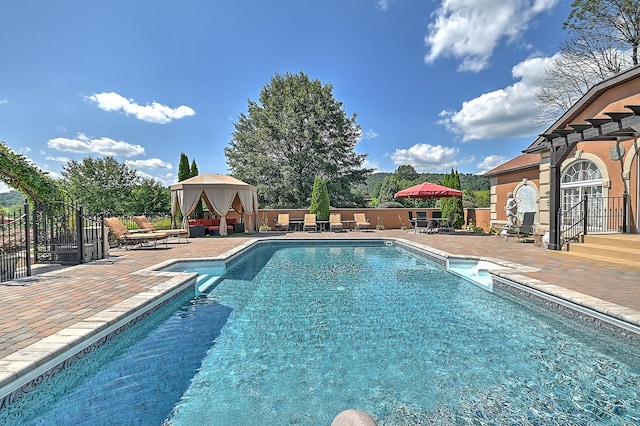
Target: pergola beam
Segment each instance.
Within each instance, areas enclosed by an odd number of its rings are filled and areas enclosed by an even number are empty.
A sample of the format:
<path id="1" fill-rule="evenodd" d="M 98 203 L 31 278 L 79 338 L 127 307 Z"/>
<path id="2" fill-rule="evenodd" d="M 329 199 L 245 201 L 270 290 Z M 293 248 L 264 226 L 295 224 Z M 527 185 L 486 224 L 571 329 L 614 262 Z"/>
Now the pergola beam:
<path id="1" fill-rule="evenodd" d="M 559 220 L 559 214 L 561 207 L 560 187 L 561 175 L 561 164 L 578 143 L 584 141 L 599 141 L 627 139 L 640 136 L 640 105 L 625 105 L 625 108 L 631 111 L 615 112 L 604 112 L 610 118 L 591 118 L 583 120 L 591 124 L 576 123 L 567 125 L 571 128 L 553 129 L 548 133 L 541 135 L 545 140 L 543 144 L 550 150 L 550 197 L 549 201 L 550 217 L 550 235 L 549 250 L 560 250 L 562 246 L 561 241 L 561 224 Z"/>

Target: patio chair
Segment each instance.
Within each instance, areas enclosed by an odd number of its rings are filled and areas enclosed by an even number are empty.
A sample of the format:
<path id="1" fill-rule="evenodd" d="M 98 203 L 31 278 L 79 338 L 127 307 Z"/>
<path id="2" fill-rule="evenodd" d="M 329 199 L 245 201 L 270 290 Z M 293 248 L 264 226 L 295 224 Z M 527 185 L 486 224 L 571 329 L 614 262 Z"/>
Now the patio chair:
<path id="1" fill-rule="evenodd" d="M 157 241 L 164 240 L 165 246 L 167 245 L 168 234 L 159 232 L 153 232 L 131 233 L 118 218 L 114 217 L 109 218 L 105 218 L 104 223 L 109 229 L 111 233 L 119 243 L 123 244 L 127 249 L 129 245 L 141 244 L 140 245 L 152 242 L 154 243 L 154 248 L 157 248 Z"/>
<path id="2" fill-rule="evenodd" d="M 317 232 L 317 223 L 316 214 L 305 214 L 304 218 L 303 231 L 308 231 L 306 230 L 312 229 Z"/>
<path id="3" fill-rule="evenodd" d="M 371 229 L 371 225 L 370 224 L 367 220 L 364 213 L 354 213 L 355 229 L 358 230 Z"/>
<path id="4" fill-rule="evenodd" d="M 142 215 L 143 216 L 134 216 L 133 218 L 134 222 L 138 225 L 140 229 L 149 232 L 159 232 L 167 234 L 169 236 L 173 236 L 178 238 L 178 242 L 180 242 L 180 238 L 185 237 L 188 243 L 189 234 L 189 230 L 185 229 L 174 229 L 160 230 L 156 229 L 152 222 L 150 222 L 146 216 Z"/>
<path id="5" fill-rule="evenodd" d="M 278 216 L 275 227 L 277 231 L 289 231 L 290 221 L 290 219 L 289 214 L 278 214 Z"/>
<path id="6" fill-rule="evenodd" d="M 521 225 L 515 228 L 507 229 L 507 241 L 511 237 L 516 237 L 519 242 L 526 238 L 531 237 L 534 232 L 534 228 L 535 212 L 525 212 L 523 218 Z"/>
<path id="7" fill-rule="evenodd" d="M 429 232 L 430 226 L 429 228 L 430 223 L 427 219 L 427 212 L 425 211 L 417 211 L 416 214 L 414 233 L 417 233 L 419 228 L 423 228 L 425 230 L 419 232 Z"/>
<path id="8" fill-rule="evenodd" d="M 332 213 L 330 216 L 329 226 L 329 230 L 335 232 L 339 231 L 343 231 L 343 224 L 341 218 L 341 214 L 339 213 Z"/>

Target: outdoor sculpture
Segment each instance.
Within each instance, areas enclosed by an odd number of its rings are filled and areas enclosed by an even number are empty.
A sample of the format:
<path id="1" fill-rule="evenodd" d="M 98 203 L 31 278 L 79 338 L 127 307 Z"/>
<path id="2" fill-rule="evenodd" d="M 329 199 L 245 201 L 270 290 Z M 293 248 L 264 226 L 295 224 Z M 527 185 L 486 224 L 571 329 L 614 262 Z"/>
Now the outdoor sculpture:
<path id="1" fill-rule="evenodd" d="M 508 195 L 507 202 L 505 206 L 508 222 L 508 227 L 511 228 L 516 226 L 517 214 L 517 210 L 518 206 L 512 192 L 509 192 Z"/>

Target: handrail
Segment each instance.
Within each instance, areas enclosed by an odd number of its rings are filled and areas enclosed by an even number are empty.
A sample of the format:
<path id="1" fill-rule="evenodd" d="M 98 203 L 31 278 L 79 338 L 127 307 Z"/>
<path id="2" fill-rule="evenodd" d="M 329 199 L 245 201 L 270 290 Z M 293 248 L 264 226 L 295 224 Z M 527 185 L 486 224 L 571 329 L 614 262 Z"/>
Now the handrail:
<path id="1" fill-rule="evenodd" d="M 626 195 L 611 197 L 599 197 L 601 196 L 588 197 L 586 194 L 581 201 L 567 209 L 558 213 L 558 222 L 560 225 L 560 236 L 561 250 L 567 244 L 573 241 L 578 241 L 582 236 L 586 235 L 590 232 L 626 232 L 627 228 L 627 212 L 628 196 Z"/>

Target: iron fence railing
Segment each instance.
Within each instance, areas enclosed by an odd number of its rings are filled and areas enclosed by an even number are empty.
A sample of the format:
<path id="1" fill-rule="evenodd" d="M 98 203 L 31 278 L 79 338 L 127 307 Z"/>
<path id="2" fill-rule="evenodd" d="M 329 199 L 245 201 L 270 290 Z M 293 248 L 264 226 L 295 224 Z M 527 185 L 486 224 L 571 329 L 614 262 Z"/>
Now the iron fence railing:
<path id="1" fill-rule="evenodd" d="M 561 245 L 563 246 L 568 243 L 579 240 L 582 236 L 596 232 L 626 232 L 627 226 L 628 195 L 612 197 L 589 196 L 585 195 L 581 201 L 567 209 L 559 212 L 558 222 L 561 228 Z"/>
<path id="2" fill-rule="evenodd" d="M 45 203 L 35 203 L 32 209 L 29 204 L 9 215 L 0 215 L 0 282 L 26 277 L 32 275 L 32 264 L 38 263 L 73 264 L 84 263 L 99 259 L 103 259 L 106 255 L 104 222 L 102 214 L 93 215 L 85 213 L 81 204 L 74 203 L 67 200 L 50 200 Z"/>
<path id="3" fill-rule="evenodd" d="M 8 216 L 0 215 L 0 282 L 3 282 L 31 275 L 30 242 L 30 233 L 28 205 L 26 203 L 23 209 L 18 209 Z"/>

